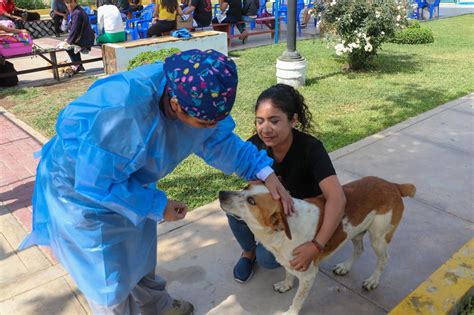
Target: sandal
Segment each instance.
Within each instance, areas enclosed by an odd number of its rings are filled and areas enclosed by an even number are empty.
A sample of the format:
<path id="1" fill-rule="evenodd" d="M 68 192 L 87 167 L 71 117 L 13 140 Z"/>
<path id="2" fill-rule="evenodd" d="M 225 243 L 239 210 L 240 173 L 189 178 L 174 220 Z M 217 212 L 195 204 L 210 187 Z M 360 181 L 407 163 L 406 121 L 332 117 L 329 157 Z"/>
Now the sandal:
<path id="1" fill-rule="evenodd" d="M 240 258 L 235 266 L 233 270 L 234 280 L 240 283 L 244 283 L 250 280 L 250 279 L 253 275 L 253 266 L 255 262 L 255 259 L 251 259 L 246 257 L 240 257 Z"/>

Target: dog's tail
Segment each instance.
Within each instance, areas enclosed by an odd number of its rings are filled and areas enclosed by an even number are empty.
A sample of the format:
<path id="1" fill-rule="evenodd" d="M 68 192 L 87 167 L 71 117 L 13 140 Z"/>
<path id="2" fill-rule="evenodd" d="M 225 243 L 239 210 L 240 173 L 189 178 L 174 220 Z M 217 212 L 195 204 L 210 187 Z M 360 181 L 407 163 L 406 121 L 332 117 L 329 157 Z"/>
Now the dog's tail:
<path id="1" fill-rule="evenodd" d="M 400 192 L 401 196 L 404 197 L 408 196 L 413 198 L 416 192 L 416 186 L 412 184 L 406 183 L 404 184 L 396 184 L 397 187 Z"/>

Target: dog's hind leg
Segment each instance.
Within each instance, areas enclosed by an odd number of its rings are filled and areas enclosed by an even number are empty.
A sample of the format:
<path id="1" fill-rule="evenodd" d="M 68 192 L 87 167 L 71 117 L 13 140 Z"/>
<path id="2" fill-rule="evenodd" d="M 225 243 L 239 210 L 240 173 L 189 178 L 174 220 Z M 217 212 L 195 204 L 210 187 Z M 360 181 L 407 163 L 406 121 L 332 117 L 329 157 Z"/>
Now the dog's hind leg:
<path id="1" fill-rule="evenodd" d="M 283 313 L 283 315 L 298 315 L 300 310 L 301 310 L 308 295 L 311 290 L 315 278 L 318 272 L 318 267 L 314 267 L 299 276 L 298 275 L 299 283 L 298 289 L 293 300 L 292 304 L 287 312 Z"/>
<path id="2" fill-rule="evenodd" d="M 389 221 L 391 216 L 387 215 L 377 216 L 369 229 L 369 233 L 372 247 L 377 257 L 376 267 L 372 275 L 363 282 L 363 288 L 369 291 L 376 288 L 379 283 L 380 277 L 384 269 L 389 257 L 388 252 L 388 243 L 385 238 L 386 234 L 392 230 L 392 226 Z"/>
<path id="3" fill-rule="evenodd" d="M 335 265 L 333 269 L 333 273 L 334 273 L 341 276 L 346 275 L 351 269 L 353 263 L 360 257 L 364 250 L 363 240 L 364 234 L 365 236 L 365 231 L 357 235 L 352 239 L 353 247 L 353 252 L 351 257 L 345 261 L 341 263 Z"/>
<path id="4" fill-rule="evenodd" d="M 290 273 L 285 269 L 285 279 L 274 284 L 273 286 L 274 290 L 280 293 L 283 293 L 289 290 L 293 287 L 295 276 Z"/>

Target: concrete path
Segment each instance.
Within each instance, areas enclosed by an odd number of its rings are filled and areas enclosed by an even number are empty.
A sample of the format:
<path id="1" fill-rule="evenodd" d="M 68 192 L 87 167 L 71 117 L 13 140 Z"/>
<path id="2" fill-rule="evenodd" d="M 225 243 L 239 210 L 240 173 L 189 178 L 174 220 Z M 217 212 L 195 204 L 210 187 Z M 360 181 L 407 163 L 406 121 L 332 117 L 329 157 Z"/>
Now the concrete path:
<path id="1" fill-rule="evenodd" d="M 362 290 L 361 283 L 374 269 L 375 257 L 366 239 L 367 250 L 346 277 L 335 277 L 331 271 L 332 265 L 349 256 L 352 245 L 346 246 L 328 261 L 324 263 L 301 314 L 346 314 L 349 310 L 353 314 L 384 314 L 395 306 L 468 241 L 473 238 L 474 172 L 473 164 L 474 148 L 474 93 L 472 93 L 330 154 L 343 183 L 368 175 L 376 175 L 395 182 L 411 182 L 417 186 L 417 194 L 414 199 L 407 199 L 404 217 L 390 247 L 391 258 L 382 277 L 379 288 L 369 293 Z M 20 252 L 15 250 L 31 226 L 31 196 L 36 164 L 31 155 L 40 148 L 41 136 L 34 138 L 35 132 L 8 113 L 0 110 L 0 314 L 88 314 L 88 306 L 72 280 L 45 248 L 33 248 Z M 283 269 L 267 270 L 258 267 L 252 280 L 243 286 L 232 279 L 232 268 L 240 254 L 240 248 L 232 237 L 224 215 L 216 201 L 195 210 L 182 222 L 159 224 L 158 267 L 156 271 L 168 280 L 168 289 L 174 297 L 183 298 L 193 302 L 196 308 L 196 314 L 278 314 L 286 310 L 296 290 L 281 294 L 272 291 L 272 284 L 284 277 Z"/>

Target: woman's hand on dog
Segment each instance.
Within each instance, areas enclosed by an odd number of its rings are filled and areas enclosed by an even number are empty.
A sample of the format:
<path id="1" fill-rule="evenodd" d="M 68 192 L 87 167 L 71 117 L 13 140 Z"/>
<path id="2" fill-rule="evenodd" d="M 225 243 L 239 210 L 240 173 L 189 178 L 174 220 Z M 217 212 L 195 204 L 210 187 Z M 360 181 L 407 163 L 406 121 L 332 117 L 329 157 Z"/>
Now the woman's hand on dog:
<path id="1" fill-rule="evenodd" d="M 292 268 L 300 272 L 305 272 L 313 261 L 320 253 L 318 249 L 311 242 L 307 242 L 294 249 L 293 252 L 294 259 L 289 262 Z"/>
<path id="2" fill-rule="evenodd" d="M 183 219 L 186 215 L 188 211 L 187 207 L 184 203 L 172 200 L 168 200 L 168 201 L 164 210 L 164 212 L 163 217 L 165 221 L 177 221 Z"/>
<path id="3" fill-rule="evenodd" d="M 280 200 L 282 204 L 284 212 L 287 216 L 291 216 L 291 214 L 295 212 L 293 200 L 289 193 L 281 183 L 274 172 L 267 177 L 265 181 L 265 185 L 272 195 L 275 200 Z"/>

